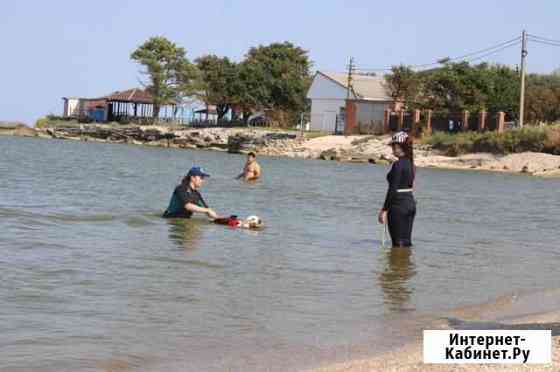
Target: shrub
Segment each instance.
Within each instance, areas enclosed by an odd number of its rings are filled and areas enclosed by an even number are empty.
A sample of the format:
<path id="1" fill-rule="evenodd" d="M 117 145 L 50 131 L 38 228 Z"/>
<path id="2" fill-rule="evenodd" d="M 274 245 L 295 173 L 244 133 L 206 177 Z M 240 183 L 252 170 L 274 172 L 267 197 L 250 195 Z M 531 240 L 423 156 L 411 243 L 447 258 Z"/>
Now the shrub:
<path id="1" fill-rule="evenodd" d="M 128 117 L 124 116 L 119 118 L 118 123 L 121 125 L 127 125 L 131 123 L 131 121 Z"/>
<path id="2" fill-rule="evenodd" d="M 35 126 L 36 128 L 40 129 L 44 128 L 48 126 L 49 122 L 48 118 L 44 117 L 41 117 L 36 121 Z"/>
<path id="3" fill-rule="evenodd" d="M 423 142 L 429 144 L 434 148 L 442 151 L 449 156 L 455 156 L 467 153 L 478 152 L 488 152 L 498 154 L 516 153 L 529 151 L 536 152 L 545 152 L 555 154 L 560 154 L 560 126 L 553 127 L 527 127 L 520 129 L 509 130 L 501 134 L 494 131 L 482 133 L 476 132 L 464 132 L 456 134 L 452 134 L 444 132 L 437 132 L 423 139 Z"/>
<path id="4" fill-rule="evenodd" d="M 556 125 L 549 128 L 548 129 L 546 134 L 546 138 L 544 142 L 544 146 L 543 151 L 552 154 L 556 155 L 560 155 L 560 125 Z"/>
<path id="5" fill-rule="evenodd" d="M 78 118 L 78 123 L 83 123 L 88 124 L 93 122 L 93 119 L 91 117 L 87 116 L 82 116 Z"/>

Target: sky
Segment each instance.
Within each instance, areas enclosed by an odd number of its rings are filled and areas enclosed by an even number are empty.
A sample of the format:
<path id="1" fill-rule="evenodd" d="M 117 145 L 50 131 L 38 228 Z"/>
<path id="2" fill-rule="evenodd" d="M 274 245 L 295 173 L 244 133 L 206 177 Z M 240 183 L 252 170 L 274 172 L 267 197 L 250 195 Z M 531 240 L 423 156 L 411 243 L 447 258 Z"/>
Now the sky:
<path id="1" fill-rule="evenodd" d="M 483 0 L 458 1 L 414 0 L 388 1 L 308 1 L 300 0 L 264 1 L 227 1 L 209 0 L 201 1 L 135 0 L 82 2 L 57 0 L 45 1 L 4 1 L 0 8 L 0 120 L 19 120 L 32 126 L 37 118 L 50 113 L 61 115 L 63 106 L 62 97 L 95 97 L 138 86 L 141 78 L 138 65 L 130 60 L 130 53 L 150 36 L 162 35 L 185 48 L 191 61 L 205 54 L 223 55 L 240 62 L 250 47 L 278 42 L 289 41 L 308 51 L 314 70 L 344 71 L 351 55 L 359 68 L 378 68 L 402 63 L 411 65 L 429 63 L 444 57 L 458 56 L 486 48 L 521 35 L 523 28 L 533 35 L 560 40 L 560 0 L 513 1 Z M 529 41 L 527 66 L 528 72 L 547 73 L 560 66 L 560 47 L 539 44 Z M 512 47 L 484 60 L 516 66 L 520 59 L 520 47 Z"/>

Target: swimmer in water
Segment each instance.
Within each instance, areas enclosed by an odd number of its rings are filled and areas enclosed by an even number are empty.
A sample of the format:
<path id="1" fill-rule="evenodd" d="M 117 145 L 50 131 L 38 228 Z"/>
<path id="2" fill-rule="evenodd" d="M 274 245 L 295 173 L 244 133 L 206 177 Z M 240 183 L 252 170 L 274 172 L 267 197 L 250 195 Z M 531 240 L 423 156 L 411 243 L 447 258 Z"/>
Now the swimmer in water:
<path id="1" fill-rule="evenodd" d="M 258 179 L 261 175 L 261 169 L 260 165 L 256 162 L 256 155 L 253 151 L 247 154 L 247 160 L 242 173 L 237 176 L 237 180 L 242 178 L 246 181 L 253 181 Z"/>

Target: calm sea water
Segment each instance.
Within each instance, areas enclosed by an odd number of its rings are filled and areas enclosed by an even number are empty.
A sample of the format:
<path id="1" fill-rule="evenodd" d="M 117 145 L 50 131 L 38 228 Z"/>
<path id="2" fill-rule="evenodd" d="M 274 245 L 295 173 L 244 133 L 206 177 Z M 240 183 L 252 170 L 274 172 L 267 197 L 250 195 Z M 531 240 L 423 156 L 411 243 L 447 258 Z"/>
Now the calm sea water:
<path id="1" fill-rule="evenodd" d="M 224 153 L 0 137 L 0 370 L 77 371 L 96 370 L 211 371 L 292 370 L 355 356 L 361 351 L 372 353 L 405 342 L 416 328 L 413 319 L 466 304 L 481 303 L 513 291 L 529 291 L 558 287 L 560 205 L 559 180 L 500 174 L 419 169 L 417 184 L 418 212 L 412 250 L 393 250 L 380 248 L 382 231 L 375 218 L 385 193 L 387 167 L 261 157 L 265 177 L 253 186 L 233 180 L 243 166 L 244 157 Z M 243 231 L 210 224 L 202 218 L 184 221 L 163 220 L 160 216 L 176 183 L 192 164 L 203 165 L 212 175 L 202 193 L 214 209 L 225 214 L 260 215 L 267 227 L 260 231 Z"/>

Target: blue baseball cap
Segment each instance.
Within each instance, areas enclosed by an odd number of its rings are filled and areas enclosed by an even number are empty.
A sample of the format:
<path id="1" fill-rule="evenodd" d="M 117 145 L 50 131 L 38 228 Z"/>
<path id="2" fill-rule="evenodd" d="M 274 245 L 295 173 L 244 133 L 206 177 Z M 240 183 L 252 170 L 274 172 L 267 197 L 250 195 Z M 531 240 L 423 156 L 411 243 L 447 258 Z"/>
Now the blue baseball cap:
<path id="1" fill-rule="evenodd" d="M 189 171 L 187 175 L 187 177 L 195 176 L 199 176 L 203 178 L 208 177 L 210 177 L 210 175 L 204 172 L 203 168 L 197 166 L 193 166 Z"/>

